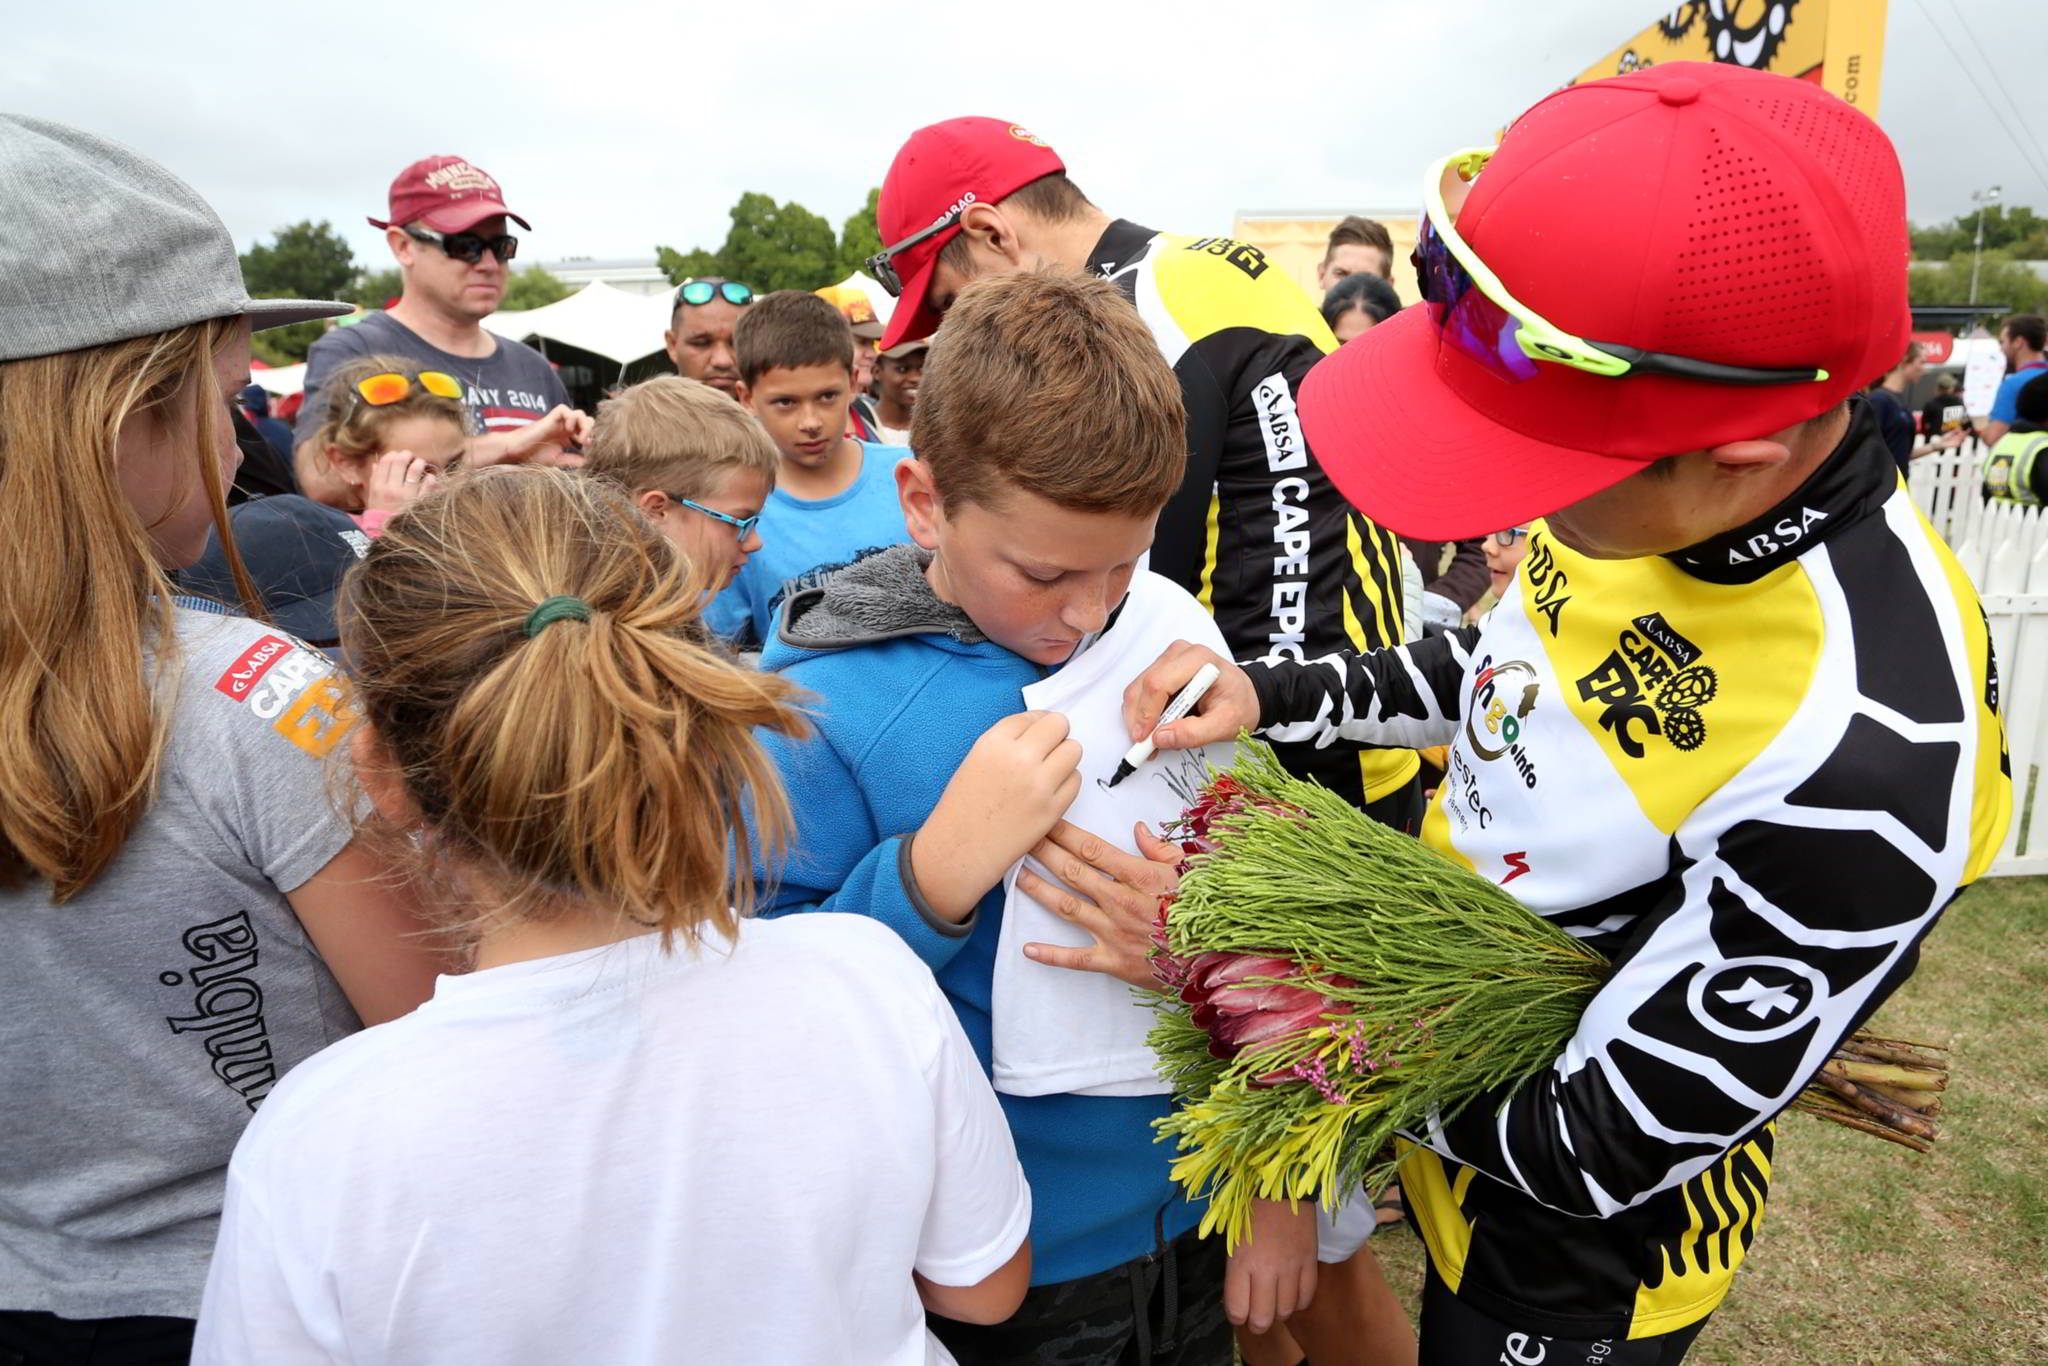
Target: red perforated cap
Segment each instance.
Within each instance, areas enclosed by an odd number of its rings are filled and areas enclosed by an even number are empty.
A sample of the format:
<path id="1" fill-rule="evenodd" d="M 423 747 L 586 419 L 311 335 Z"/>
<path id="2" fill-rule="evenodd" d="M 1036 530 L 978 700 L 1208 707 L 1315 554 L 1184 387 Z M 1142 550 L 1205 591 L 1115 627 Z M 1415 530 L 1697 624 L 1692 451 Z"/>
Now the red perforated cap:
<path id="1" fill-rule="evenodd" d="M 1612 380 L 1547 362 L 1520 384 L 1502 378 L 1441 340 L 1425 306 L 1413 306 L 1349 344 L 1310 372 L 1300 405 L 1311 446 L 1339 489 L 1367 514 L 1402 534 L 1453 539 L 1524 523 L 1607 487 L 1661 457 L 1772 433 L 1822 413 L 1897 362 L 1909 327 L 1905 282 L 1908 249 L 1901 170 L 1890 142 L 1872 120 L 1809 82 L 1718 64 L 1673 63 L 1556 92 L 1519 118 L 1477 179 L 1456 220 L 1457 231 L 1510 292 L 1539 315 L 1577 336 L 1743 367 L 1825 369 L 1828 381 L 1747 388 L 1653 375 Z"/>
<path id="2" fill-rule="evenodd" d="M 1064 170 L 1064 163 L 1047 143 L 1019 125 L 998 119 L 969 115 L 917 129 L 898 152 L 881 187 L 877 208 L 877 228 L 885 246 L 904 241 L 964 204 L 998 202 L 1030 182 Z M 960 231 L 955 225 L 897 255 L 892 264 L 905 286 L 880 344 L 884 350 L 933 333 L 941 319 L 926 303 L 939 251 Z"/>

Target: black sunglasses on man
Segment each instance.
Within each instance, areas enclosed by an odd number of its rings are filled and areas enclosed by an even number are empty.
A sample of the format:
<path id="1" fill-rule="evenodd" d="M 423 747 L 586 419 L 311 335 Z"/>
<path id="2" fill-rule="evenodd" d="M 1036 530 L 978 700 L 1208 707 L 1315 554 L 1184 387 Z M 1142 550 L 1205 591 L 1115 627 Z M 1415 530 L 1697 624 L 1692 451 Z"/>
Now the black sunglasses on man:
<path id="1" fill-rule="evenodd" d="M 433 245 L 451 258 L 470 264 L 478 262 L 486 251 L 491 252 L 501 264 L 510 262 L 517 255 L 518 239 L 510 233 L 487 237 L 471 232 L 447 234 L 414 225 L 405 225 L 402 230 L 413 239 Z"/>

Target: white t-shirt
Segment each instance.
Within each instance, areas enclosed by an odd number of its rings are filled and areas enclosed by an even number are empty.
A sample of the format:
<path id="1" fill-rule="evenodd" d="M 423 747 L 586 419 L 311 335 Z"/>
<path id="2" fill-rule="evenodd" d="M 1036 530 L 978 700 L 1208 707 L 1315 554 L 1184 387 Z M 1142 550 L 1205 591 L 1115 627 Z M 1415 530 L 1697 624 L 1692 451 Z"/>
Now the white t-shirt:
<path id="1" fill-rule="evenodd" d="M 1010 1259 L 1029 1229 L 1029 1196 L 1002 1112 L 934 979 L 888 929 L 857 915 L 809 914 L 744 924 L 735 944 L 663 952 L 657 936 L 440 980 L 429 1004 L 320 1053 L 283 1080 L 249 1129 L 231 1164 L 222 1231 L 201 1314 L 194 1363 L 404 1363 L 408 1366 L 529 1363 L 931 1363 L 951 1360 L 928 1334 L 910 1272 L 953 1286 L 977 1283 Z"/>

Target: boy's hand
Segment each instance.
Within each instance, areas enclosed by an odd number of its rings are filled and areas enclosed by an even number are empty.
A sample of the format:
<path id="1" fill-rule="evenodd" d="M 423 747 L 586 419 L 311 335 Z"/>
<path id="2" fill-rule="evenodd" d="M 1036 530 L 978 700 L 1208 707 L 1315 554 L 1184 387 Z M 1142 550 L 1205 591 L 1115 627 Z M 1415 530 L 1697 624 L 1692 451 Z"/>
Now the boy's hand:
<path id="1" fill-rule="evenodd" d="M 1185 749 L 1234 740 L 1240 731 L 1255 729 L 1259 721 L 1259 701 L 1249 677 L 1239 666 L 1205 647 L 1178 640 L 1126 690 L 1122 712 L 1134 744 L 1152 733 L 1158 750 Z M 1172 725 L 1153 731 L 1168 704 L 1205 664 L 1215 664 L 1220 675 L 1192 712 Z"/>
<path id="2" fill-rule="evenodd" d="M 1043 906 L 1093 935 L 1096 944 L 1083 948 L 1027 942 L 1022 951 L 1035 962 L 1113 976 L 1133 986 L 1156 990 L 1160 984 L 1150 965 L 1160 897 L 1177 890 L 1177 866 L 1184 856 L 1181 848 L 1152 834 L 1141 822 L 1134 830 L 1142 856 L 1128 855 L 1101 838 L 1061 820 L 1030 854 L 1065 885 L 1048 882 L 1027 865 L 1019 871 L 1018 887 Z"/>
<path id="3" fill-rule="evenodd" d="M 1310 1304 L 1314 1294 L 1317 1275 L 1317 1242 L 1316 1209 L 1313 1200 L 1305 1200 L 1292 1209 L 1286 1201 L 1253 1200 L 1249 1237 L 1229 1256 L 1224 1293 L 1225 1313 L 1232 1324 L 1248 1326 L 1253 1333 L 1262 1333 Z"/>
<path id="4" fill-rule="evenodd" d="M 594 422 L 589 416 L 566 405 L 558 406 L 536 421 L 506 432 L 495 433 L 473 438 L 465 449 L 465 463 L 472 467 L 506 463 L 527 463 L 572 468 L 582 466 L 583 457 L 564 448 L 582 446 L 588 439 Z"/>
<path id="5" fill-rule="evenodd" d="M 392 516 L 405 508 L 421 494 L 436 487 L 440 476 L 426 461 L 405 450 L 384 452 L 372 463 L 364 491 L 364 513 L 381 511 Z"/>
<path id="6" fill-rule="evenodd" d="M 954 922 L 963 921 L 983 895 L 1058 822 L 1079 791 L 1081 746 L 1068 737 L 1068 720 L 1058 713 L 1026 712 L 1001 719 L 979 738 L 948 784 L 934 810 L 913 839 L 911 867 L 923 897 L 936 912 Z"/>

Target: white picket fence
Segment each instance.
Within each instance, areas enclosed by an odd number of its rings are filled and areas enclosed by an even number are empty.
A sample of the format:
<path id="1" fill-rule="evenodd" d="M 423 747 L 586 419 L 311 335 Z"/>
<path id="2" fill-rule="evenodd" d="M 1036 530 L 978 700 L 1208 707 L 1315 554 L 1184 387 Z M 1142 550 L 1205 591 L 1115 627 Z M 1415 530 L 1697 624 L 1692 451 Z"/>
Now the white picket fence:
<path id="1" fill-rule="evenodd" d="M 1985 503 L 1980 494 L 1982 448 L 1925 456 L 1913 463 L 1907 483 L 1916 503 L 1953 550 L 1979 592 L 1989 623 L 2001 679 L 2000 699 L 2012 762 L 2014 809 L 2012 827 L 1991 874 L 2048 874 L 2048 710 L 2048 518 L 2043 509 Z"/>

